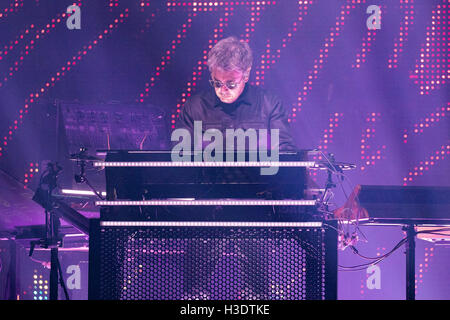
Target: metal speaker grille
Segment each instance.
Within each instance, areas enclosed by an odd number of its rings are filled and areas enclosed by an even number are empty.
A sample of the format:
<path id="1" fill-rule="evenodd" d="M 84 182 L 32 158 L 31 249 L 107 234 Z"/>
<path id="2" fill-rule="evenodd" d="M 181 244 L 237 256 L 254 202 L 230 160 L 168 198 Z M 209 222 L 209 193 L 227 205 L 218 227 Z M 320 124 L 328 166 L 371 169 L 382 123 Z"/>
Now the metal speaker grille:
<path id="1" fill-rule="evenodd" d="M 98 299 L 132 300 L 201 300 L 205 299 L 218 300 L 288 300 L 325 299 L 326 258 L 325 251 L 325 230 L 321 228 L 235 228 L 201 227 L 100 227 L 96 254 L 99 264 L 96 272 L 90 274 L 97 285 Z"/>

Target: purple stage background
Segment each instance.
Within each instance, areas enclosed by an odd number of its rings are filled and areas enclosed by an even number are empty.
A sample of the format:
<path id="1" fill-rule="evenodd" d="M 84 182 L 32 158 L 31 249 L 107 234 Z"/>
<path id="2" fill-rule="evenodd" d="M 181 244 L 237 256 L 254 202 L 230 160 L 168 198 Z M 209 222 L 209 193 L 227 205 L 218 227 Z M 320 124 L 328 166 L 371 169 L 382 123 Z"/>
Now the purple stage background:
<path id="1" fill-rule="evenodd" d="M 108 0 L 87 1 L 43 0 L 2 0 L 0 4 L 0 168 L 31 189 L 36 186 L 43 161 L 57 159 L 57 122 L 55 100 L 93 104 L 117 102 L 123 105 L 154 105 L 163 109 L 168 127 L 172 126 L 187 97 L 208 86 L 207 53 L 210 47 L 223 37 L 235 35 L 249 42 L 254 54 L 251 82 L 279 94 L 290 111 L 289 117 L 299 149 L 317 148 L 334 154 L 337 161 L 356 163 L 357 169 L 346 173 L 351 183 L 345 185 L 348 194 L 354 184 L 432 186 L 450 186 L 450 106 L 449 93 L 450 67 L 450 0 L 358 0 L 194 1 Z M 380 270 L 343 271 L 339 273 L 339 299 L 405 299 L 405 262 L 402 248 L 378 265 Z M 450 299 L 450 278 L 445 270 L 450 262 L 449 248 L 420 240 L 417 245 L 417 299 Z M 362 231 L 368 240 L 357 243 L 358 250 L 368 256 L 387 253 L 404 235 L 398 227 L 363 227 Z M 81 7 L 81 30 L 68 30 L 66 8 L 74 3 Z M 369 30 L 366 25 L 368 5 L 378 5 L 381 9 L 381 29 Z M 350 266 L 366 263 L 347 249 L 339 254 L 339 265 Z M 336 187 L 336 206 L 344 204 L 346 194 Z M 313 177 L 320 186 L 323 177 L 318 173 Z"/>

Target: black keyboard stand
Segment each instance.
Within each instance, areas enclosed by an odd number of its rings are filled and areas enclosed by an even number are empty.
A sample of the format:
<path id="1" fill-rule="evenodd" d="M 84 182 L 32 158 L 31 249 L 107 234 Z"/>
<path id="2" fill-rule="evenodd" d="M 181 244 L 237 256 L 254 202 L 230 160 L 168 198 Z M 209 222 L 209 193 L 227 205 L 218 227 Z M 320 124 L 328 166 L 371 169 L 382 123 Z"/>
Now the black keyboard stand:
<path id="1" fill-rule="evenodd" d="M 415 300 L 415 238 L 416 234 L 415 229 L 415 224 L 407 224 L 402 228 L 406 233 L 405 253 L 406 255 L 406 300 Z"/>

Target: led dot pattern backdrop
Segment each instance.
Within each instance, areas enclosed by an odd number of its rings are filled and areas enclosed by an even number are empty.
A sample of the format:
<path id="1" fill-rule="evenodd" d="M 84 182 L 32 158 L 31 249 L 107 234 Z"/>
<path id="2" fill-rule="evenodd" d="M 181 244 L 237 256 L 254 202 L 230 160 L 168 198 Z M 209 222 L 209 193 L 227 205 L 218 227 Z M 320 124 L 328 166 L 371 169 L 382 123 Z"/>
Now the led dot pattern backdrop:
<path id="1" fill-rule="evenodd" d="M 173 128 L 183 104 L 191 95 L 208 88 L 209 72 L 206 64 L 208 50 L 219 40 L 232 34 L 248 42 L 253 50 L 253 64 L 250 82 L 274 92 L 284 101 L 297 145 L 302 149 L 316 148 L 335 154 L 336 160 L 357 164 L 357 169 L 347 174 L 353 184 L 425 186 L 431 185 L 448 186 L 450 177 L 450 108 L 449 91 L 450 63 L 449 35 L 450 0 L 343 0 L 201 1 L 103 0 L 91 1 L 5 0 L 0 3 L 0 167 L 31 188 L 37 183 L 42 161 L 56 158 L 55 101 L 77 101 L 91 104 L 117 102 L 133 105 L 153 105 L 162 108 L 168 128 Z M 81 9 L 81 29 L 69 30 L 67 7 L 74 4 Z M 379 7 L 379 23 L 368 29 L 371 14 L 366 11 L 371 4 Z M 312 173 L 313 179 L 320 185 L 320 174 Z M 344 195 L 337 195 L 336 202 L 344 200 Z M 380 235 L 375 234 L 371 241 L 375 242 Z"/>
<path id="2" fill-rule="evenodd" d="M 17 137 L 30 126 L 31 113 L 46 112 L 45 105 L 57 99 L 68 101 L 149 103 L 165 108 L 168 125 L 173 126 L 184 103 L 189 96 L 208 87 L 207 51 L 224 36 L 235 35 L 249 42 L 255 53 L 251 83 L 267 88 L 280 96 L 286 104 L 298 146 L 302 148 L 319 148 L 337 155 L 337 159 L 358 164 L 357 181 L 370 184 L 441 185 L 448 181 L 449 127 L 448 79 L 449 75 L 449 2 L 416 0 L 380 1 L 381 19 L 380 29 L 368 29 L 366 24 L 368 3 L 362 0 L 334 1 L 97 1 L 10 1 L 3 2 L 0 11 L 0 76 L 1 134 L 0 159 L 6 167 L 13 157 L 16 176 L 25 182 L 25 175 L 36 160 L 26 150 L 36 148 L 33 137 Z M 72 4 L 78 5 L 81 11 L 81 29 L 68 30 L 66 8 Z"/>

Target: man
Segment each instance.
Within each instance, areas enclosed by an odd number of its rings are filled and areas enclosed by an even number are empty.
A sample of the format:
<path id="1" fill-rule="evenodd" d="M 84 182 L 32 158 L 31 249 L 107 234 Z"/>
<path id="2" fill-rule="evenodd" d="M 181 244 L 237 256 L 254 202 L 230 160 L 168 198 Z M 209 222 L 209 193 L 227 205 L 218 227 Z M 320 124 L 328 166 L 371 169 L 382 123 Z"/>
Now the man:
<path id="1" fill-rule="evenodd" d="M 292 151 L 297 149 L 290 133 L 289 124 L 287 118 L 287 113 L 280 99 L 259 87 L 253 86 L 248 83 L 252 65 L 252 53 L 250 47 L 245 41 L 241 41 L 234 37 L 228 37 L 218 42 L 210 51 L 208 57 L 208 66 L 211 76 L 210 83 L 214 89 L 193 96 L 187 100 L 181 111 L 177 124 L 177 128 L 185 128 L 193 132 L 194 121 L 202 121 L 202 130 L 217 129 L 221 131 L 224 137 L 226 129 L 267 129 L 269 133 L 271 129 L 279 129 L 279 151 Z M 201 139 L 201 137 L 194 137 L 194 139 Z"/>
<path id="2" fill-rule="evenodd" d="M 279 151 L 293 151 L 297 149 L 290 133 L 286 110 L 281 102 L 277 97 L 258 87 L 248 84 L 252 63 L 252 52 L 247 43 L 234 37 L 228 37 L 218 42 L 210 51 L 208 57 L 208 65 L 211 76 L 210 83 L 213 88 L 193 96 L 187 100 L 180 114 L 177 124 L 177 128 L 184 128 L 189 130 L 192 136 L 194 132 L 194 121 L 202 121 L 202 130 L 215 129 L 222 131 L 222 136 L 226 137 L 226 129 L 265 129 L 269 132 L 273 129 L 279 129 Z M 269 251 L 274 248 L 263 247 L 252 242 L 248 239 L 240 239 L 233 242 L 228 242 L 217 239 L 194 239 L 186 249 L 186 266 L 184 271 L 186 299 L 206 299 L 211 298 L 211 289 L 208 289 L 208 284 L 213 274 L 218 261 L 225 256 L 234 256 L 242 266 L 244 287 L 236 298 L 245 299 L 268 299 L 270 291 L 270 287 L 267 267 L 270 262 Z M 268 141 L 258 141 L 259 146 L 263 143 L 270 143 L 270 136 Z M 203 137 L 193 137 L 197 140 Z"/>

